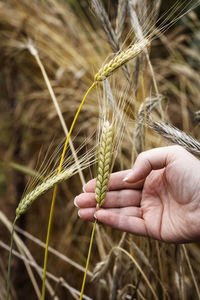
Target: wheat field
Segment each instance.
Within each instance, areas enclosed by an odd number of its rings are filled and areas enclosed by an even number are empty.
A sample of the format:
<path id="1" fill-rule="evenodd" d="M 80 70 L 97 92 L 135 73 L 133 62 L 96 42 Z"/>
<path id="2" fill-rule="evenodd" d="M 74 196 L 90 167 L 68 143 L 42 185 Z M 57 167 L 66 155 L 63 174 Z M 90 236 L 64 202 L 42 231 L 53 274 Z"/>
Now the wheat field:
<path id="1" fill-rule="evenodd" d="M 53 186 L 58 183 L 49 245 L 45 291 L 45 299 L 79 299 L 93 224 L 80 219 L 73 201 L 76 196 L 81 193 L 84 183 L 98 175 L 99 184 L 96 189 L 96 198 L 100 206 L 104 199 L 111 170 L 118 171 L 131 168 L 138 154 L 152 148 L 174 144 L 182 145 L 193 154 L 200 157 L 200 71 L 200 35 L 200 10 L 198 1 L 124 0 L 56 0 L 0 0 L 0 190 L 0 300 L 6 299 L 7 273 L 11 232 L 19 203 L 25 205 L 17 211 L 11 268 L 10 299 L 43 299 L 42 292 L 43 265 Z M 200 249 L 198 243 L 182 245 L 162 243 L 148 238 L 138 237 L 118 231 L 97 223 L 91 254 L 83 299 L 167 299 L 200 299 Z M 72 131 L 61 173 L 57 172 L 64 144 L 74 117 L 85 94 L 92 85 Z M 105 156 L 108 149 L 98 150 L 99 145 L 107 147 L 106 140 L 110 143 L 106 164 L 102 163 L 106 173 L 102 173 L 101 156 Z M 109 135 L 105 140 L 101 135 L 103 127 Z M 114 135 L 114 143 L 110 139 Z"/>

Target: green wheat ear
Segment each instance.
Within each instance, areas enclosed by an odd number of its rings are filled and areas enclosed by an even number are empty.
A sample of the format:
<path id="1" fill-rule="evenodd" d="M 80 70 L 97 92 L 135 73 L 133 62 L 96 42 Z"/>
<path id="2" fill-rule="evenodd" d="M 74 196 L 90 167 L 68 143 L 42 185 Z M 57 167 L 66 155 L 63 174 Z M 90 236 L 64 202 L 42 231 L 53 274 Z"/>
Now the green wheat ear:
<path id="1" fill-rule="evenodd" d="M 105 196 L 107 191 L 108 183 L 111 171 L 112 162 L 113 142 L 113 138 L 114 134 L 113 125 L 108 122 L 110 121 L 106 121 L 103 128 L 102 133 L 100 144 L 99 152 L 99 156 L 97 174 L 95 196 L 97 203 L 97 207 L 99 207 L 103 204 Z"/>
<path id="2" fill-rule="evenodd" d="M 112 158 L 114 143 L 114 128 L 113 124 L 110 124 L 109 121 L 105 121 L 102 130 L 101 138 L 99 146 L 99 154 L 97 172 L 96 188 L 95 193 L 95 197 L 97 202 L 97 206 L 96 209 L 97 209 L 103 204 L 107 190 L 108 184 L 109 179 L 112 167 Z M 97 220 L 95 220 L 91 236 L 86 264 L 84 276 L 82 284 L 81 292 L 79 300 L 82 300 L 85 285 L 87 272 L 89 264 L 94 236 Z"/>
<path id="3" fill-rule="evenodd" d="M 34 201 L 50 189 L 51 189 L 56 185 L 64 181 L 69 178 L 72 174 L 73 173 L 67 170 L 68 171 L 61 172 L 60 174 L 53 176 L 49 178 L 45 181 L 39 185 L 32 191 L 25 196 L 20 202 L 16 210 L 16 217 L 17 219 L 29 209 Z"/>
<path id="4" fill-rule="evenodd" d="M 127 49 L 121 52 L 116 56 L 112 59 L 96 73 L 94 80 L 95 82 L 102 81 L 106 78 L 110 76 L 113 72 L 117 70 L 122 66 L 132 59 L 136 58 L 136 57 L 150 45 L 150 41 L 148 39 L 144 39 L 136 43 Z"/>

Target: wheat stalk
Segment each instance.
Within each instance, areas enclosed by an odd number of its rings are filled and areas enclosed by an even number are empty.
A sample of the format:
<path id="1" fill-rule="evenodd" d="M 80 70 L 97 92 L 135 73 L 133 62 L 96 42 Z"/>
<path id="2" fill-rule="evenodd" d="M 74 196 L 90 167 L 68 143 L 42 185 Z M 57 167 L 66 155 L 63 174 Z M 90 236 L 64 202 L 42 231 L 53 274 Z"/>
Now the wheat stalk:
<path id="1" fill-rule="evenodd" d="M 114 51 L 119 50 L 119 47 L 118 40 L 115 33 L 111 23 L 109 19 L 108 15 L 101 1 L 99 0 L 92 0 L 91 3 L 92 7 L 101 23 L 102 27 L 104 30 L 106 34 L 108 40 L 113 50 Z"/>
<path id="2" fill-rule="evenodd" d="M 125 22 L 127 9 L 127 0 L 119 0 L 118 3 L 117 15 L 116 22 L 115 32 L 119 43 L 120 39 L 121 41 L 122 34 L 125 26 Z"/>
<path id="3" fill-rule="evenodd" d="M 96 209 L 97 209 L 103 204 L 105 197 L 108 185 L 108 183 L 112 167 L 112 158 L 114 142 L 114 131 L 113 127 L 114 127 L 112 123 L 110 125 L 109 121 L 105 121 L 102 129 L 102 133 L 100 142 L 99 151 L 98 165 L 97 174 L 96 184 L 95 197 L 97 202 L 97 206 Z M 86 264 L 85 271 L 82 284 L 80 299 L 81 300 L 83 296 L 86 279 L 87 272 L 89 264 L 91 253 L 94 236 L 97 220 L 95 220 L 90 240 L 90 242 L 87 259 Z"/>
<path id="4" fill-rule="evenodd" d="M 102 81 L 106 78 L 108 77 L 115 71 L 126 63 L 132 59 L 136 57 L 145 49 L 150 45 L 150 41 L 147 39 L 143 39 L 143 40 L 136 43 L 128 48 L 128 49 L 121 52 L 116 56 L 108 63 L 98 71 L 94 78 L 94 81 Z"/>
<path id="5" fill-rule="evenodd" d="M 149 117 L 149 116 L 152 110 L 156 109 L 156 106 L 162 101 L 162 97 L 159 95 L 158 97 L 152 98 L 146 98 L 145 100 L 140 106 L 138 111 L 137 120 L 134 132 L 135 148 L 138 154 L 142 152 L 145 146 L 145 124 L 147 119 L 148 121 Z"/>
<path id="6" fill-rule="evenodd" d="M 46 273 L 47 267 L 48 251 L 50 235 L 53 214 L 55 203 L 57 191 L 57 185 L 55 185 L 52 198 L 51 208 L 49 218 L 47 233 L 46 242 L 45 254 L 44 261 L 43 284 L 42 282 L 42 300 L 46 299 L 45 298 L 45 289 Z M 73 129 L 81 110 L 90 91 L 94 88 L 97 83 L 95 82 L 94 82 L 87 91 L 75 115 L 70 128 L 69 133 L 65 142 L 65 143 L 61 157 L 59 166 L 58 170 L 58 174 L 60 174 L 62 170 L 63 164 L 64 159 L 67 148 Z"/>
<path id="7" fill-rule="evenodd" d="M 100 140 L 99 156 L 97 174 L 96 185 L 95 196 L 97 203 L 97 207 L 99 207 L 103 204 L 106 192 L 111 171 L 112 161 L 113 144 L 113 125 L 108 122 L 110 121 L 105 121 L 105 123 L 102 131 L 101 142 Z"/>
<path id="8" fill-rule="evenodd" d="M 183 244 L 184 245 L 180 245 L 182 246 L 185 257 L 190 271 L 194 284 L 196 290 L 197 296 L 198 294 L 198 299 L 200 299 L 200 291 L 198 283 L 196 277 L 195 279 L 195 275 L 191 264 L 190 261 L 189 255 L 188 255 L 186 246 Z"/>
<path id="9" fill-rule="evenodd" d="M 194 154 L 200 156 L 200 143 L 192 137 L 186 134 L 186 133 L 171 125 L 168 125 L 161 122 L 154 122 L 152 119 L 150 125 L 149 123 L 150 128 L 151 128 L 160 135 L 174 143 L 183 146 L 185 149 Z"/>
<path id="10" fill-rule="evenodd" d="M 139 41 L 142 41 L 146 35 L 141 25 L 137 14 L 135 8 L 135 4 L 133 0 L 128 0 L 128 6 L 130 15 L 130 19 L 132 27 L 136 36 Z M 143 50 L 146 57 L 147 62 L 149 66 L 150 73 L 152 78 L 155 91 L 157 99 L 158 97 L 159 99 L 159 90 L 157 84 L 155 75 L 153 67 L 149 56 L 148 50 L 147 48 Z M 163 116 L 162 107 L 160 103 L 159 102 L 160 113 L 161 112 L 162 118 L 163 120 Z M 141 13 L 144 12 L 144 7 L 142 7 L 142 9 Z M 144 14 L 147 14 L 147 10 L 146 13 Z"/>

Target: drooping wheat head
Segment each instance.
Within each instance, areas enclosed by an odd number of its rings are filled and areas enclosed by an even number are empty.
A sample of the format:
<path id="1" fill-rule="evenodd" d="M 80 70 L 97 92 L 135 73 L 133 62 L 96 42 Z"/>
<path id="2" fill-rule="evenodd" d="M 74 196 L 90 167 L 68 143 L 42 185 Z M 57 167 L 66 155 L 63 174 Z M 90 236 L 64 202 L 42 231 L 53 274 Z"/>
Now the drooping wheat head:
<path id="1" fill-rule="evenodd" d="M 75 163 L 71 154 L 70 156 L 68 156 L 64 162 L 62 171 L 58 174 L 57 171 L 57 167 L 53 170 L 44 178 L 42 183 L 36 185 L 34 189 L 33 188 L 30 192 L 26 192 L 24 196 L 22 198 L 16 210 L 16 219 L 17 219 L 29 209 L 35 200 L 46 192 L 51 189 L 56 185 L 66 180 L 78 172 L 79 167 L 78 167 L 76 161 Z M 81 169 L 82 170 L 88 167 L 96 161 L 96 160 L 94 156 L 95 152 L 95 148 L 93 146 L 93 148 L 81 156 L 79 158 L 79 165 Z M 78 152 L 83 148 L 83 144 L 78 150 L 77 152 Z M 42 172 L 45 173 L 45 171 Z"/>
<path id="2" fill-rule="evenodd" d="M 169 124 L 166 124 L 162 122 L 155 122 L 152 118 L 149 126 L 152 129 L 157 133 L 173 143 L 177 144 L 183 147 L 190 152 L 198 156 L 200 156 L 200 142 L 195 139 L 191 136 L 187 134 L 183 131 Z"/>
<path id="3" fill-rule="evenodd" d="M 141 41 L 137 42 L 126 50 L 122 51 L 116 56 L 112 59 L 111 59 L 109 63 L 108 63 L 98 71 L 94 78 L 94 81 L 102 81 L 106 78 L 110 76 L 113 72 L 117 70 L 126 63 L 132 59 L 133 59 L 136 57 L 145 49 L 150 45 L 150 41 L 148 39 L 144 39 Z"/>
<path id="4" fill-rule="evenodd" d="M 32 191 L 25 196 L 20 202 L 16 210 L 16 217 L 18 218 L 27 211 L 27 209 L 31 207 L 32 203 L 40 196 L 42 195 L 50 189 L 54 187 L 56 185 L 71 177 L 72 173 L 72 169 L 71 171 L 70 169 L 63 172 L 48 179 L 39 185 Z"/>

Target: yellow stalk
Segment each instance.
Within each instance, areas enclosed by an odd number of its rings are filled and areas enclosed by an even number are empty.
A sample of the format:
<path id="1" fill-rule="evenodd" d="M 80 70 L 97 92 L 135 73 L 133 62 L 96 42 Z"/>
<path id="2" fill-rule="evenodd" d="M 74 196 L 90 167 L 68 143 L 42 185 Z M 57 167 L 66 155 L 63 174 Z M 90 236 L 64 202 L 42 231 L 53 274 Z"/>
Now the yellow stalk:
<path id="1" fill-rule="evenodd" d="M 97 220 L 95 220 L 93 227 L 91 236 L 90 241 L 90 243 L 88 253 L 86 264 L 83 280 L 82 285 L 81 292 L 79 300 L 82 300 L 83 295 L 84 291 L 85 284 L 86 280 L 87 273 L 90 259 L 91 253 L 93 242 L 95 230 L 97 222 Z"/>
<path id="2" fill-rule="evenodd" d="M 45 288 L 46 274 L 47 264 L 48 252 L 50 233 L 51 229 L 52 219 L 55 202 L 57 190 L 57 186 L 54 187 L 54 188 L 51 206 L 50 214 L 49 218 L 47 234 L 46 241 L 45 253 L 44 262 L 43 281 L 42 286 L 42 300 L 46 299 L 45 298 Z M 65 143 L 62 154 L 58 170 L 58 175 L 61 172 L 64 159 L 67 148 L 71 134 L 75 124 L 80 112 L 83 105 L 89 93 L 92 89 L 92 88 L 96 86 L 97 82 L 93 82 L 93 83 L 86 93 L 80 105 L 74 118 Z"/>
<path id="3" fill-rule="evenodd" d="M 99 147 L 99 159 L 97 175 L 96 184 L 95 197 L 97 202 L 96 211 L 100 208 L 104 201 L 107 190 L 109 178 L 110 176 L 112 165 L 112 157 L 114 141 L 113 132 L 113 124 L 110 124 L 109 121 L 105 121 L 102 131 L 101 139 Z M 91 236 L 86 265 L 84 276 L 82 284 L 80 299 L 81 300 L 83 295 L 88 268 L 91 252 L 94 236 L 97 220 L 95 220 Z"/>

